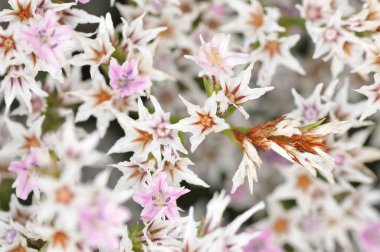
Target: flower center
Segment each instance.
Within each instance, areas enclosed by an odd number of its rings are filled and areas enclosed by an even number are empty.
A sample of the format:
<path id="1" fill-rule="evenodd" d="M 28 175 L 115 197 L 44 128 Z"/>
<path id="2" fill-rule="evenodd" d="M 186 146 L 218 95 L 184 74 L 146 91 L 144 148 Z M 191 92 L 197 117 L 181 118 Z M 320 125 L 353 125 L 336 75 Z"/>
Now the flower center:
<path id="1" fill-rule="evenodd" d="M 289 225 L 288 220 L 282 217 L 280 217 L 274 222 L 273 227 L 274 231 L 278 234 L 283 234 L 287 232 L 289 228 Z"/>
<path id="2" fill-rule="evenodd" d="M 17 236 L 18 232 L 14 229 L 11 229 L 7 230 L 4 236 L 5 241 L 9 244 L 13 244 L 14 241 Z"/>
<path id="3" fill-rule="evenodd" d="M 55 232 L 52 238 L 52 244 L 54 247 L 59 246 L 63 248 L 65 248 L 67 247 L 68 237 L 63 231 L 58 231 L 56 232 Z"/>
<path id="4" fill-rule="evenodd" d="M 39 147 L 40 145 L 40 143 L 38 139 L 34 136 L 30 137 L 24 137 L 25 143 L 22 147 L 22 148 L 27 149 L 29 149 L 33 147 Z"/>
<path id="5" fill-rule="evenodd" d="M 62 204 L 67 205 L 71 202 L 74 196 L 74 195 L 70 189 L 66 185 L 60 188 L 56 191 L 56 201 Z"/>
<path id="6" fill-rule="evenodd" d="M 324 38 L 325 36 L 326 41 L 331 42 L 336 42 L 337 38 L 339 37 L 339 33 L 338 32 L 334 27 L 329 27 L 331 28 L 327 28 L 324 33 Z"/>
<path id="7" fill-rule="evenodd" d="M 131 68 L 130 70 L 122 75 L 123 78 L 120 80 L 120 84 L 119 84 L 121 88 L 125 88 L 129 86 L 129 85 L 136 80 L 134 79 L 136 78 L 132 77 L 133 70 Z"/>
<path id="8" fill-rule="evenodd" d="M 316 105 L 311 105 L 313 106 L 308 106 L 304 107 L 303 117 L 308 121 L 314 121 L 318 119 L 318 114 L 319 114 L 315 106 Z"/>
<path id="9" fill-rule="evenodd" d="M 19 9 L 19 10 L 11 14 L 17 17 L 20 21 L 24 21 L 29 19 L 33 17 L 33 15 L 31 11 L 31 5 L 32 1 L 29 2 L 26 6 L 22 6 L 19 0 L 17 0 L 17 6 Z"/>
<path id="10" fill-rule="evenodd" d="M 15 47 L 15 43 L 13 39 L 10 37 L 6 37 L 8 38 L 3 39 L 2 47 L 3 47 L 7 50 L 13 49 Z"/>
<path id="11" fill-rule="evenodd" d="M 196 125 L 200 125 L 202 128 L 202 133 L 207 129 L 212 127 L 216 124 L 213 119 L 209 114 L 204 114 L 198 113 L 199 119 L 198 121 L 193 124 Z"/>
<path id="12" fill-rule="evenodd" d="M 159 193 L 156 194 L 152 196 L 153 206 L 158 207 L 163 207 L 168 206 L 169 201 L 170 203 L 171 198 L 166 196 L 162 191 L 163 190 L 159 190 Z"/>
<path id="13" fill-rule="evenodd" d="M 219 52 L 218 51 L 218 50 L 213 47 L 211 48 L 211 52 L 207 53 L 207 59 L 209 63 L 211 63 L 212 66 L 218 66 L 222 64 L 223 60 L 220 56 Z"/>
<path id="14" fill-rule="evenodd" d="M 269 53 L 272 58 L 273 56 L 280 53 L 280 43 L 277 41 L 271 40 L 273 41 L 268 41 L 265 46 L 265 50 Z"/>
<path id="15" fill-rule="evenodd" d="M 111 95 L 107 92 L 104 90 L 102 90 L 97 94 L 96 99 L 96 105 L 98 105 L 110 99 L 111 97 Z"/>
<path id="16" fill-rule="evenodd" d="M 307 174 L 302 174 L 297 177 L 296 186 L 296 188 L 303 190 L 301 191 L 306 191 L 309 187 L 311 185 L 312 181 Z"/>
<path id="17" fill-rule="evenodd" d="M 156 134 L 158 137 L 159 138 L 170 138 L 171 136 L 171 130 L 166 127 L 167 125 L 167 123 L 163 121 L 161 122 L 154 128 L 156 132 Z"/>
<path id="18" fill-rule="evenodd" d="M 258 28 L 262 26 L 264 22 L 264 18 L 262 14 L 260 13 L 251 13 L 250 20 L 249 19 L 249 24 L 250 24 L 255 28 L 257 29 Z"/>
<path id="19" fill-rule="evenodd" d="M 42 45 L 46 44 L 47 45 L 52 49 L 56 48 L 59 45 L 56 43 L 52 44 L 51 39 L 55 34 L 55 30 L 49 35 L 45 29 L 43 29 L 38 31 L 36 36 L 38 40 Z"/>
<path id="20" fill-rule="evenodd" d="M 344 154 L 337 154 L 335 158 L 335 163 L 336 165 L 341 167 L 342 166 L 344 165 L 346 158 Z"/>

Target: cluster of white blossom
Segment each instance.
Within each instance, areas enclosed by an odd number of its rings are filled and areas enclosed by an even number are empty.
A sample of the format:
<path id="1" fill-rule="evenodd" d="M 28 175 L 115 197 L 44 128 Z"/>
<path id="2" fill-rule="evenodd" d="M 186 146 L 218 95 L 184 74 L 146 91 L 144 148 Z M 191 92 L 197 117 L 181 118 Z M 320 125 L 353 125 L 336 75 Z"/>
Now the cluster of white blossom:
<path id="1" fill-rule="evenodd" d="M 374 143 L 378 136 L 376 120 L 368 120 L 380 107 L 380 46 L 380 1 L 368 0 L 361 4 L 351 4 L 349 0 L 304 0 L 300 3 L 276 1 L 242 0 L 156 0 L 106 1 L 111 10 L 99 17 L 85 11 L 86 7 L 97 4 L 95 0 L 8 0 L 8 7 L 0 11 L 0 121 L 0 252 L 117 252 L 207 252 L 358 251 L 375 252 L 380 251 L 380 191 L 373 187 L 377 176 L 366 164 L 380 160 L 380 151 Z M 300 92 L 306 84 L 320 82 L 316 68 L 327 68 L 331 75 L 328 85 L 317 84 L 307 99 Z M 314 44 L 314 56 L 300 44 Z M 251 217 L 264 208 L 266 215 L 257 215 L 253 224 Z M 296 107 L 281 99 L 292 96 Z M 331 65 L 316 63 L 320 57 Z M 359 101 L 361 94 L 368 97 L 367 101 Z M 362 85 L 373 79 L 374 85 Z"/>

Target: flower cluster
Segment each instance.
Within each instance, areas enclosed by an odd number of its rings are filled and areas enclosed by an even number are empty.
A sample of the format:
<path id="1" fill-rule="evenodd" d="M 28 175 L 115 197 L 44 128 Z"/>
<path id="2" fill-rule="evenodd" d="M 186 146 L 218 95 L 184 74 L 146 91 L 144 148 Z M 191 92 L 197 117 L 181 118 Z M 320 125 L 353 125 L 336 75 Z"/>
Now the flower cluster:
<path id="1" fill-rule="evenodd" d="M 380 108 L 379 38 L 380 24 L 380 2 L 373 0 L 354 5 L 348 0 L 303 0 L 299 3 L 274 0 L 270 5 L 260 0 L 160 0 L 104 1 L 99 9 L 112 8 L 110 12 L 97 16 L 88 12 L 99 3 L 87 0 L 58 1 L 54 0 L 8 0 L 0 13 L 0 53 L 3 57 L 0 68 L 0 251 L 9 252 L 117 252 L 197 252 L 220 251 L 226 252 L 339 251 L 380 251 L 379 190 L 373 187 L 377 176 L 374 162 L 380 160 L 379 137 L 377 112 Z"/>

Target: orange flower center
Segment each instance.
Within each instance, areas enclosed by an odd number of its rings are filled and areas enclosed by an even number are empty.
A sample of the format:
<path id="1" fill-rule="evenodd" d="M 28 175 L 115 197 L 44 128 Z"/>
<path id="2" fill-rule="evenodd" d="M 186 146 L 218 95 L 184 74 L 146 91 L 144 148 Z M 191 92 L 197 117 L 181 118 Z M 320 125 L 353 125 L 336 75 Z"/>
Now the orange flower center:
<path id="1" fill-rule="evenodd" d="M 56 201 L 62 204 L 67 205 L 71 202 L 74 196 L 74 195 L 70 189 L 66 186 L 64 186 L 60 188 L 56 191 Z"/>
<path id="2" fill-rule="evenodd" d="M 273 57 L 275 55 L 280 53 L 280 43 L 278 41 L 272 40 L 273 41 L 268 41 L 265 46 L 265 50 L 269 52 L 270 56 Z"/>
<path id="3" fill-rule="evenodd" d="M 289 224 L 287 219 L 280 217 L 274 222 L 273 227 L 274 231 L 278 234 L 283 234 L 287 232 L 289 228 Z"/>
<path id="4" fill-rule="evenodd" d="M 306 191 L 309 187 L 311 185 L 312 181 L 308 175 L 306 174 L 302 174 L 298 176 L 296 182 L 296 188 L 297 188 L 303 191 Z"/>
<path id="5" fill-rule="evenodd" d="M 52 243 L 53 247 L 55 247 L 59 246 L 65 249 L 67 246 L 68 239 L 69 239 L 67 235 L 62 231 L 58 231 L 56 232 L 55 232 L 52 238 Z"/>
<path id="6" fill-rule="evenodd" d="M 111 96 L 107 91 L 103 90 L 101 90 L 97 95 L 96 97 L 97 101 L 96 100 L 96 105 L 98 105 L 110 99 L 111 97 Z"/>
<path id="7" fill-rule="evenodd" d="M 262 26 L 264 22 L 264 18 L 262 14 L 260 13 L 251 13 L 251 15 L 249 21 L 249 25 L 250 23 L 253 27 L 257 29 L 258 28 Z"/>

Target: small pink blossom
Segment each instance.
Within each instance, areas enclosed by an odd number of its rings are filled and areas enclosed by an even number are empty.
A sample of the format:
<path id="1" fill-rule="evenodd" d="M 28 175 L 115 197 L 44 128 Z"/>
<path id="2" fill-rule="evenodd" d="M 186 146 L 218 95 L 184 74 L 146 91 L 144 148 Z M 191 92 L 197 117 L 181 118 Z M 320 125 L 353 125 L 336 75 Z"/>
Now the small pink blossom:
<path id="1" fill-rule="evenodd" d="M 368 224 L 361 232 L 360 231 L 359 238 L 361 246 L 363 249 L 363 251 L 370 252 L 375 252 L 380 251 L 380 221 L 377 222 Z"/>
<path id="2" fill-rule="evenodd" d="M 176 202 L 177 199 L 184 194 L 188 193 L 190 190 L 183 188 L 185 187 L 177 188 L 168 186 L 167 181 L 167 177 L 166 173 L 162 172 L 157 175 L 153 185 L 145 189 L 139 191 L 135 193 L 133 197 L 134 201 L 140 204 L 144 208 L 141 214 L 141 218 L 145 221 L 149 221 L 156 217 L 157 214 L 163 213 L 168 219 L 172 220 L 178 218 L 179 216 L 178 208 Z"/>
<path id="3" fill-rule="evenodd" d="M 119 246 L 119 236 L 120 232 L 119 227 L 122 227 L 129 217 L 129 213 L 125 207 L 117 205 L 112 202 L 107 200 L 104 198 L 100 198 L 94 204 L 82 209 L 79 214 L 79 225 L 81 230 L 83 234 L 87 245 L 94 248 L 100 247 L 110 249 L 117 249 Z"/>
<path id="4" fill-rule="evenodd" d="M 77 0 L 77 2 L 80 2 L 82 4 L 86 4 L 90 2 L 90 0 Z"/>
<path id="5" fill-rule="evenodd" d="M 246 245 L 243 249 L 244 252 L 282 252 L 283 250 L 279 247 L 273 244 L 270 238 L 271 234 L 271 229 L 267 229 L 262 231 L 260 235 L 250 241 L 247 246 Z"/>
<path id="6" fill-rule="evenodd" d="M 56 67 L 63 67 L 65 64 L 65 58 L 64 54 L 63 47 L 64 42 L 70 40 L 73 35 L 74 31 L 70 26 L 66 25 L 62 25 L 57 22 L 59 18 L 53 11 L 48 11 L 42 20 L 30 26 L 26 26 L 23 30 L 22 39 L 31 45 L 34 53 L 41 59 L 46 61 Z"/>
<path id="7" fill-rule="evenodd" d="M 123 65 L 119 65 L 116 60 L 112 59 L 111 61 L 109 73 L 110 81 L 111 86 L 119 92 L 123 96 L 129 96 L 136 93 L 140 93 L 148 88 L 152 85 L 150 78 L 147 76 L 143 76 L 139 75 L 137 63 L 135 60 L 132 60 L 124 62 Z"/>
<path id="8" fill-rule="evenodd" d="M 8 170 L 17 174 L 17 178 L 13 184 L 13 187 L 16 188 L 16 195 L 21 199 L 26 200 L 29 194 L 37 187 L 37 183 L 36 178 L 33 174 L 33 170 L 40 168 L 37 161 L 37 149 L 32 147 L 29 154 L 25 160 L 17 161 L 12 162 L 9 167 Z"/>
<path id="9" fill-rule="evenodd" d="M 218 76 L 221 74 L 230 75 L 232 74 L 232 68 L 238 65 L 247 63 L 249 58 L 248 54 L 234 52 L 229 50 L 229 46 L 230 36 L 221 33 L 215 35 L 210 42 L 205 42 L 202 36 L 200 36 L 201 42 L 201 47 L 198 56 L 192 56 L 186 55 L 185 57 L 195 61 L 202 69 L 199 75 Z"/>

